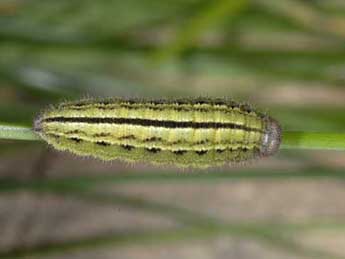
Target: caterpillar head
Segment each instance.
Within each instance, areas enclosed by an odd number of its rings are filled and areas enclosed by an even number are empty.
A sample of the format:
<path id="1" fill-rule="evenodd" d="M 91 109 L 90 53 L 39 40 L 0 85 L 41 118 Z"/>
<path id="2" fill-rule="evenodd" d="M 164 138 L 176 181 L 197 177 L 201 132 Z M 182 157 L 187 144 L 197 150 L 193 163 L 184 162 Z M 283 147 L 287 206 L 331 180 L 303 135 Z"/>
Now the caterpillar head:
<path id="1" fill-rule="evenodd" d="M 270 117 L 269 116 L 266 122 L 266 129 L 262 139 L 262 143 L 261 147 L 260 152 L 262 156 L 270 156 L 275 154 L 278 150 L 281 143 L 282 130 L 281 127 L 278 122 Z"/>

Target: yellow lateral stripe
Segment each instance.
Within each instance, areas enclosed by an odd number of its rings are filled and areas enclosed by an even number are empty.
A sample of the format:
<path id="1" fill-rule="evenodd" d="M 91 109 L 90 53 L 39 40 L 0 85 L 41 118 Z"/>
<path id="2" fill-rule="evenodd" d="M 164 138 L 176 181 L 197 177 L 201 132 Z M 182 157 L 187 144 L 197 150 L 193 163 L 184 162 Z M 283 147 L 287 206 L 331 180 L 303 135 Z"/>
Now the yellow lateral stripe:
<path id="1" fill-rule="evenodd" d="M 240 145 L 250 148 L 254 146 L 260 146 L 262 135 L 260 132 L 248 132 L 244 130 L 236 129 L 202 129 L 182 128 L 178 129 L 154 128 L 145 126 L 129 125 L 118 125 L 116 124 L 108 125 L 88 124 L 74 123 L 63 123 L 51 122 L 45 124 L 45 132 L 47 133 L 76 138 L 92 141 L 103 141 L 115 144 L 142 146 L 151 145 L 149 140 L 153 138 L 163 150 L 165 144 L 167 149 L 171 148 L 172 143 L 176 143 L 173 148 L 187 149 L 188 145 L 194 149 L 201 146 L 204 149 L 216 148 L 219 146 L 230 148 L 236 148 Z"/>

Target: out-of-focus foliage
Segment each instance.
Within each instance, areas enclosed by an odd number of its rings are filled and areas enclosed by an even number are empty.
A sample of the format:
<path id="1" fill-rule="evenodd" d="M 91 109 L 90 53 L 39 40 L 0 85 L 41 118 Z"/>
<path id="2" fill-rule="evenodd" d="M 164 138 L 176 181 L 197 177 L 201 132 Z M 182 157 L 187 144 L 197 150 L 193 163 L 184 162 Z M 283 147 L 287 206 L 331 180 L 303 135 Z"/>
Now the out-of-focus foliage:
<path id="1" fill-rule="evenodd" d="M 277 103 L 280 109 L 289 108 L 282 112 L 282 120 L 288 128 L 302 127 L 293 122 L 296 111 L 289 112 L 291 106 L 306 110 L 306 116 L 315 125 L 328 125 L 332 129 L 337 120 L 318 121 L 319 111 L 314 111 L 314 98 L 322 99 L 320 92 L 328 90 L 322 102 L 332 106 L 332 96 L 345 81 L 343 73 L 345 51 L 342 31 L 345 27 L 345 20 L 341 7 L 335 1 L 326 5 L 321 2 L 283 0 L 278 4 L 274 1 L 219 1 L 213 2 L 197 0 L 183 1 L 103 1 L 1 1 L 0 6 L 0 70 L 2 85 L 15 96 L 24 94 L 26 98 L 38 98 L 40 108 L 43 102 L 50 103 L 59 100 L 91 96 L 133 95 L 138 96 L 175 96 L 196 95 L 228 96 L 244 100 L 252 100 L 256 104 L 272 108 L 273 113 Z M 285 92 L 292 89 L 288 95 L 278 94 L 282 85 Z M 11 121 L 24 116 L 17 112 L 17 116 L 9 116 Z M 313 86 L 318 90 L 317 96 L 310 90 Z M 296 100 L 302 93 L 306 100 Z M 32 106 L 31 102 L 24 106 L 22 101 L 21 107 Z"/>
<path id="2" fill-rule="evenodd" d="M 0 122 L 30 126 L 35 115 L 46 106 L 61 101 L 87 97 L 130 96 L 134 97 L 215 96 L 225 96 L 248 102 L 267 111 L 281 122 L 284 130 L 327 131 L 345 131 L 345 3 L 341 0 L 220 0 L 216 1 L 196 0 L 58 0 L 0 0 Z M 326 232 L 344 227 L 345 210 L 341 204 L 342 186 L 345 164 L 344 154 L 335 152 L 304 152 L 284 151 L 271 160 L 235 170 L 226 168 L 224 173 L 209 174 L 176 175 L 173 169 L 124 166 L 116 161 L 111 166 L 97 161 L 88 162 L 47 152 L 46 146 L 35 143 L 2 141 L 0 152 L 0 229 L 7 229 L 6 239 L 0 239 L 0 255 L 8 256 L 42 255 L 59 252 L 57 259 L 68 250 L 101 247 L 124 246 L 136 244 L 174 243 L 179 240 L 210 239 L 229 235 L 235 239 L 218 241 L 225 245 L 204 245 L 211 250 L 218 251 L 230 246 L 222 258 L 252 258 L 260 254 L 262 258 L 287 258 L 291 254 L 305 258 L 341 258 L 344 253 L 331 242 Z M 6 200 L 17 202 L 21 193 L 37 206 L 43 206 L 42 211 L 47 211 L 39 193 L 47 195 L 47 203 L 63 207 L 65 220 L 75 217 L 73 223 L 91 220 L 68 207 L 68 199 L 78 199 L 111 207 L 130 208 L 134 223 L 119 218 L 121 213 L 98 211 L 105 218 L 111 214 L 115 230 L 101 231 L 97 227 L 111 220 L 76 227 L 75 232 L 85 229 L 84 238 L 73 236 L 72 241 L 61 233 L 41 234 L 40 238 L 21 237 L 32 223 L 36 232 L 44 223 L 35 225 L 28 201 L 13 208 Z M 166 229 L 155 232 L 145 220 L 144 230 L 116 227 L 139 224 L 135 214 L 144 212 L 148 214 L 176 220 Z M 15 231 L 9 227 L 26 206 L 28 215 Z M 274 254 L 268 247 L 261 248 L 245 243 L 249 240 L 270 245 L 285 253 Z M 56 214 L 43 217 L 52 226 L 58 211 L 52 210 Z M 229 245 L 238 242 L 237 238 L 247 240 L 242 247 Z M 104 180 L 104 174 L 111 174 L 113 181 Z M 137 172 L 129 181 L 120 171 L 129 175 Z M 262 198 L 257 188 L 268 190 Z M 91 181 L 80 176 L 85 174 L 92 175 Z M 276 194 L 286 187 L 290 182 L 292 188 Z M 325 175 L 335 176 L 323 183 Z M 204 187 L 209 196 L 201 198 Z M 328 192 L 326 199 L 318 190 Z M 341 230 L 334 235 L 345 237 Z M 280 202 L 275 203 L 274 197 L 282 198 Z M 30 179 L 23 183 L 17 179 Z M 159 255 L 145 254 L 151 258 Z M 279 176 L 286 177 L 281 183 Z M 18 235 L 12 239 L 10 233 Z M 245 254 L 251 249 L 256 252 Z M 62 225 L 69 225 L 61 219 Z M 308 236 L 313 231 L 321 231 Z"/>

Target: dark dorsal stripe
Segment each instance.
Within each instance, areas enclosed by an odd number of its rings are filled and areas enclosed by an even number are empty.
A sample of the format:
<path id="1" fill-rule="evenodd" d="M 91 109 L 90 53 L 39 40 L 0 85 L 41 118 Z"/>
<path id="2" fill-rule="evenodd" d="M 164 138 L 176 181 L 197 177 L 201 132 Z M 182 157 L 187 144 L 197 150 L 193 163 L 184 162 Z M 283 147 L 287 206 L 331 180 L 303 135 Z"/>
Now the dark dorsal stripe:
<path id="1" fill-rule="evenodd" d="M 201 122 L 183 121 L 157 120 L 153 120 L 134 118 L 110 118 L 88 117 L 53 117 L 44 119 L 43 122 L 51 122 L 74 123 L 79 123 L 100 124 L 104 123 L 111 124 L 123 124 L 144 126 L 148 126 L 168 128 L 183 128 L 206 129 L 214 129 L 222 128 L 235 129 L 239 129 L 247 131 L 262 132 L 262 130 L 249 127 L 232 123 L 208 122 Z"/>

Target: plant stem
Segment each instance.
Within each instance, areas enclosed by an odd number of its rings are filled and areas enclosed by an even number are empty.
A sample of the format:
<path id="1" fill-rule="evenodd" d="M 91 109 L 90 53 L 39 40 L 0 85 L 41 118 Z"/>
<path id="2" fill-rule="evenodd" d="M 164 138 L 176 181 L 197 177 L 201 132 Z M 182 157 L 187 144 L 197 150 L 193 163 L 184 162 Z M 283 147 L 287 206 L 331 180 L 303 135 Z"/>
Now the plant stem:
<path id="1" fill-rule="evenodd" d="M 14 126 L 4 125 L 0 125 L 0 139 L 28 140 L 40 140 L 39 136 L 34 133 L 31 128 L 26 127 Z"/>
<path id="2" fill-rule="evenodd" d="M 281 148 L 286 149 L 308 149 L 339 150 L 345 150 L 345 133 L 321 132 L 298 132 L 288 131 L 283 133 L 283 140 Z"/>
<path id="3" fill-rule="evenodd" d="M 330 150 L 328 149 L 337 150 L 345 150 L 345 133 L 321 132 L 298 132 L 288 131 L 283 133 L 281 149 L 319 149 Z M 0 123 L 0 139 L 26 140 L 30 140 L 34 141 L 41 140 L 39 136 L 33 132 L 31 128 L 18 126 L 2 125 Z"/>

